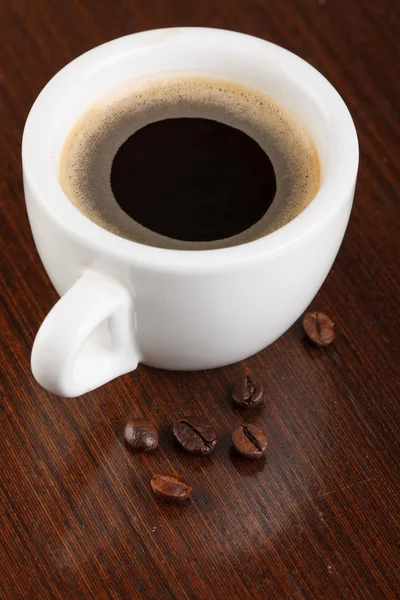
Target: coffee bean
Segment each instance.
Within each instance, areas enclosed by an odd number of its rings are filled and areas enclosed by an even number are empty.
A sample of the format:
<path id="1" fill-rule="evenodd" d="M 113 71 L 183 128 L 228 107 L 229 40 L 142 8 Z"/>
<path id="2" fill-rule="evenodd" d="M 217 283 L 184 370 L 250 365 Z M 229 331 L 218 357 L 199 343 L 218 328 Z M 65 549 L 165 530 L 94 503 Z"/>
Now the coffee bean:
<path id="1" fill-rule="evenodd" d="M 205 417 L 195 416 L 189 416 L 181 419 L 173 425 L 173 432 L 176 439 L 184 450 L 188 452 L 200 455 L 207 455 L 213 451 L 217 442 L 217 434 L 213 426 Z"/>
<path id="2" fill-rule="evenodd" d="M 137 451 L 147 452 L 155 450 L 158 445 L 158 433 L 156 428 L 148 421 L 144 419 L 134 419 L 127 423 L 124 430 L 124 438 L 126 443 L 132 450 Z"/>
<path id="3" fill-rule="evenodd" d="M 232 434 L 232 442 L 235 449 L 240 455 L 246 458 L 254 460 L 261 458 L 266 452 L 268 444 L 268 439 L 264 432 L 257 426 L 250 424 L 243 424 L 235 429 Z"/>
<path id="4" fill-rule="evenodd" d="M 304 315 L 302 323 L 305 334 L 309 341 L 320 347 L 326 346 L 332 343 L 335 336 L 334 325 L 330 317 L 321 312 L 309 312 Z"/>
<path id="5" fill-rule="evenodd" d="M 184 480 L 179 477 L 173 475 L 159 474 L 154 474 L 151 480 L 151 487 L 156 496 L 167 502 L 182 502 L 188 499 L 191 495 L 192 489 Z"/>
<path id="6" fill-rule="evenodd" d="M 232 397 L 236 404 L 241 407 L 251 407 L 259 405 L 263 401 L 264 387 L 262 381 L 257 377 L 250 375 L 241 378 L 232 388 Z"/>

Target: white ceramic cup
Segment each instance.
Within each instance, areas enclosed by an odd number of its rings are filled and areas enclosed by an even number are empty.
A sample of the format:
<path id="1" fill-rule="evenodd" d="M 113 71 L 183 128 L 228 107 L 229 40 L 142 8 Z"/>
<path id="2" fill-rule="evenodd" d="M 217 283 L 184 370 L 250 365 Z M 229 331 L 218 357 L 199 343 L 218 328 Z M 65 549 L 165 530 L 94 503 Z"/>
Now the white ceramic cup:
<path id="1" fill-rule="evenodd" d="M 48 83 L 33 105 L 24 130 L 22 153 L 25 195 L 32 232 L 40 257 L 51 280 L 61 298 L 44 320 L 33 345 L 31 366 L 34 376 L 43 387 L 59 395 L 70 397 L 80 395 L 136 368 L 139 361 L 157 368 L 184 370 L 208 369 L 236 362 L 253 354 L 270 344 L 286 331 L 307 307 L 328 274 L 340 246 L 351 210 L 358 165 L 358 143 L 353 121 L 341 97 L 323 76 L 299 57 L 271 43 L 239 33 L 213 29 L 183 28 L 148 31 L 120 38 L 93 49 L 67 65 Z M 58 172 L 60 152 L 67 135 L 78 118 L 91 104 L 122 83 L 136 78 L 179 73 L 205 75 L 235 81 L 265 92 L 286 107 L 305 124 L 317 145 L 322 169 L 321 185 L 316 197 L 302 213 L 282 228 L 256 241 L 230 248 L 204 251 L 183 251 L 154 248 L 123 239 L 99 227 L 85 217 L 70 203 L 60 186 Z"/>

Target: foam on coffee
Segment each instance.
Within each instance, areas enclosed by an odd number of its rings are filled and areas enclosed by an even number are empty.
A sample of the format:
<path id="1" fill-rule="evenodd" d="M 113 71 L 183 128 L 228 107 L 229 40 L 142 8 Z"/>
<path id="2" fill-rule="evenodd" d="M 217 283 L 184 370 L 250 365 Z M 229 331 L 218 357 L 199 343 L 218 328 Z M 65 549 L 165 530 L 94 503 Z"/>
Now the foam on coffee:
<path id="1" fill-rule="evenodd" d="M 96 224 L 122 237 L 151 246 L 189 250 L 209 249 L 227 247 L 249 242 L 262 237 L 283 226 L 297 216 L 312 200 L 318 191 L 320 172 L 317 150 L 308 131 L 292 114 L 273 99 L 258 91 L 230 81 L 198 76 L 173 76 L 140 79 L 120 87 L 88 109 L 74 126 L 63 147 L 60 162 L 60 181 L 65 194 L 80 211 Z M 255 140 L 271 159 L 275 173 L 277 190 L 272 205 L 259 221 L 244 231 L 228 238 L 204 242 L 189 242 L 170 238 L 154 232 L 135 221 L 120 208 L 112 192 L 110 180 L 113 160 L 120 146 L 135 132 L 150 123 L 165 119 L 179 117 L 200 117 L 217 121 L 241 130 Z"/>

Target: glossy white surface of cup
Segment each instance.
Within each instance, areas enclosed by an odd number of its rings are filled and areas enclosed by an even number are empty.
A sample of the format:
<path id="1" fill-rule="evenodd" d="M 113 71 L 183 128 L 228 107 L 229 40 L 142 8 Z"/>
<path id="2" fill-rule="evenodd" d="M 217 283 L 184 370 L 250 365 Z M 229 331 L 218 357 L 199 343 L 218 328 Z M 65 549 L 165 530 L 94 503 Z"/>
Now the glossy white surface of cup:
<path id="1" fill-rule="evenodd" d="M 150 31 L 123 37 L 93 49 L 66 66 L 48 83 L 35 102 L 27 120 L 23 140 L 23 171 L 26 202 L 34 239 L 44 267 L 61 298 L 41 326 L 32 351 L 32 368 L 35 378 L 48 390 L 64 396 L 79 395 L 135 368 L 139 361 L 158 368 L 185 370 L 214 368 L 244 359 L 269 345 L 287 330 L 306 308 L 324 281 L 339 249 L 351 210 L 358 165 L 358 143 L 353 121 L 342 99 L 325 78 L 302 59 L 271 43 L 239 33 L 212 29 L 183 28 Z M 80 213 L 68 200 L 60 187 L 58 175 L 59 156 L 65 138 L 79 116 L 95 101 L 120 84 L 136 77 L 178 74 L 204 75 L 236 81 L 265 92 L 292 111 L 307 127 L 317 146 L 321 163 L 321 186 L 315 199 L 297 218 L 277 231 L 259 240 L 235 247 L 208 251 L 183 251 L 152 248 L 123 239 L 97 226 Z"/>

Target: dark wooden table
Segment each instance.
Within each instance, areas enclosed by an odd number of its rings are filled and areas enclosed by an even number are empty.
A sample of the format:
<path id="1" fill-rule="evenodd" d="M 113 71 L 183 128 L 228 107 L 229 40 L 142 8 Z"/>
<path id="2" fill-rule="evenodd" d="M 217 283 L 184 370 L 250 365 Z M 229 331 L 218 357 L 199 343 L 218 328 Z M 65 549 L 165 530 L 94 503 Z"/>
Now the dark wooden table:
<path id="1" fill-rule="evenodd" d="M 17 0 L 0 4 L 2 142 L 0 146 L 1 220 L 1 263 L 0 550 L 0 599 L 232 599 L 367 599 L 400 598 L 399 472 L 399 253 L 400 10 L 396 0 L 299 0 L 276 2 L 265 0 L 134 0 L 61 0 Z M 272 346 L 242 364 L 210 372 L 168 373 L 140 366 L 137 371 L 77 400 L 60 399 L 41 389 L 32 378 L 29 366 L 31 345 L 39 325 L 57 298 L 36 253 L 26 216 L 21 183 L 20 144 L 24 122 L 32 102 L 50 77 L 67 62 L 95 45 L 130 32 L 174 25 L 200 25 L 240 30 L 281 44 L 309 61 L 332 81 L 347 102 L 357 125 L 361 148 L 360 171 L 353 214 L 338 260 L 311 308 L 328 312 L 336 320 L 337 342 L 323 351 L 306 345 L 298 323 Z M 244 417 L 231 403 L 228 392 L 234 379 L 250 370 L 263 377 L 266 384 L 266 405 L 245 418 L 263 426 L 271 439 L 267 461 L 251 464 L 231 454 L 229 433 Z M 215 455 L 207 458 L 190 458 L 172 447 L 171 422 L 186 413 L 208 414 L 222 437 Z M 130 455 L 120 437 L 125 422 L 131 416 L 147 416 L 160 427 L 160 448 L 154 455 Z M 181 473 L 194 486 L 193 502 L 184 506 L 161 505 L 151 494 L 148 480 L 157 470 Z"/>

